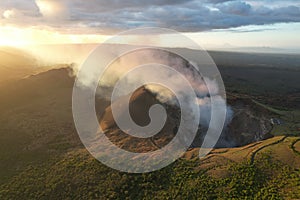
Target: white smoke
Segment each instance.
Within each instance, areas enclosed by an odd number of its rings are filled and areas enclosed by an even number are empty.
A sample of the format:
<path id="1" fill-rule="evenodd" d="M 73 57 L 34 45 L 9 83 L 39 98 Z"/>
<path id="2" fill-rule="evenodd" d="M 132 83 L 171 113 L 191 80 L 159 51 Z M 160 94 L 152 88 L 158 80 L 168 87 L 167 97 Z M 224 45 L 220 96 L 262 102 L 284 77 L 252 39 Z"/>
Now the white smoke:
<path id="1" fill-rule="evenodd" d="M 125 80 L 126 84 L 122 84 L 119 88 L 114 88 L 117 81 L 122 77 L 126 75 L 126 73 L 135 67 L 144 65 L 146 63 L 157 63 L 171 67 L 183 75 L 188 81 L 196 94 L 197 99 L 187 101 L 187 104 L 194 101 L 200 110 L 200 125 L 207 128 L 209 126 L 211 115 L 211 97 L 214 96 L 216 106 L 223 104 L 224 105 L 226 100 L 219 94 L 219 87 L 215 80 L 201 76 L 197 70 L 198 66 L 193 62 L 187 62 L 182 58 L 167 51 L 154 49 L 145 49 L 139 50 L 124 55 L 113 62 L 105 72 L 99 84 L 102 88 L 113 88 L 118 90 L 119 94 L 127 95 L 126 92 L 129 85 L 143 82 L 146 78 L 154 76 L 158 79 L 167 81 L 176 88 L 176 91 L 170 91 L 169 89 L 158 84 L 151 84 L 144 86 L 156 95 L 156 98 L 162 103 L 179 106 L 175 94 L 183 94 L 186 89 L 184 84 L 182 83 L 177 75 L 163 71 L 159 72 L 148 70 L 144 71 L 144 73 L 134 77 L 130 76 L 131 77 Z M 231 108 L 227 105 L 227 114 L 225 123 L 225 127 L 231 120 L 233 112 Z M 107 94 L 107 90 L 100 90 L 97 92 L 101 96 L 111 96 Z M 184 105 L 188 108 L 193 108 L 193 105 Z"/>
<path id="2" fill-rule="evenodd" d="M 157 63 L 172 67 L 177 71 L 184 75 L 195 91 L 197 98 L 195 101 L 200 110 L 200 125 L 206 127 L 209 125 L 211 116 L 211 104 L 210 97 L 214 95 L 220 104 L 225 102 L 225 99 L 221 96 L 219 96 L 219 90 L 218 85 L 215 80 L 201 76 L 196 68 L 199 68 L 196 62 L 190 61 L 189 63 L 179 56 L 171 54 L 170 52 L 162 50 L 142 49 L 127 54 L 115 60 L 106 70 L 99 82 L 99 88 L 97 92 L 98 95 L 104 97 L 110 97 L 111 95 L 112 89 L 118 80 L 130 70 L 137 66 L 147 63 Z M 43 45 L 27 47 L 26 50 L 35 55 L 43 64 L 53 65 L 62 63 L 67 64 L 74 63 L 70 65 L 75 73 L 79 70 L 81 65 L 96 46 L 95 44 L 87 45 L 74 44 L 72 45 Z M 156 94 L 159 101 L 167 104 L 176 105 L 178 101 L 176 99 L 173 92 L 178 93 L 185 91 L 185 86 L 178 81 L 178 77 L 171 74 L 161 73 L 156 73 L 149 71 L 147 73 L 141 74 L 137 77 L 126 80 L 128 84 L 122 85 L 122 88 L 116 88 L 121 93 L 127 96 L 127 85 L 133 84 L 140 82 L 148 76 L 158 76 L 162 80 L 168 80 L 172 85 L 176 86 L 177 90 L 173 91 L 159 85 L 152 84 L 150 85 L 146 85 L 146 88 Z M 95 72 L 91 71 L 80 81 L 83 86 L 88 87 L 93 82 L 98 81 L 98 78 Z M 107 45 L 107 55 L 103 55 L 97 59 L 105 59 L 106 56 L 114 57 L 119 48 L 125 48 L 125 46 L 119 45 Z M 227 111 L 226 126 L 230 121 L 233 113 L 231 108 L 227 105 Z M 108 66 L 98 66 L 104 68 Z M 96 60 L 92 62 L 99 62 Z"/>

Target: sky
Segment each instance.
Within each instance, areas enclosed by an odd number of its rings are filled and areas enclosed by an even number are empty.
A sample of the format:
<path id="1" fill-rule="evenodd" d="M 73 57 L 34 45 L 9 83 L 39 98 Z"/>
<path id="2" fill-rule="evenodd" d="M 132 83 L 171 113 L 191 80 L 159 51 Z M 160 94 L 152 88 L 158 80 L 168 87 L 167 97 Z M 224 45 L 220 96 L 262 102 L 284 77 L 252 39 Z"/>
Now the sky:
<path id="1" fill-rule="evenodd" d="M 292 49 L 300 49 L 300 0 L 294 0 L 151 0 L 34 0 L 0 0 L 0 45 L 52 44 L 69 43 L 100 43 L 117 33 L 133 28 L 146 27 L 154 27 L 169 28 L 181 32 L 206 48 L 258 47 Z"/>

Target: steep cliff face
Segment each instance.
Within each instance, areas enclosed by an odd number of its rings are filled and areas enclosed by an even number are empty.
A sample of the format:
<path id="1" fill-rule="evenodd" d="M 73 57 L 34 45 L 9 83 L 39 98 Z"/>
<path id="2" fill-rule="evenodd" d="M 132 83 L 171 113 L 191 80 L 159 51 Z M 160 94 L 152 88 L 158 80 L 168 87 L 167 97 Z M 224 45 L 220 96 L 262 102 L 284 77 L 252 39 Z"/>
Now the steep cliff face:
<path id="1" fill-rule="evenodd" d="M 220 147 L 229 147 L 242 146 L 258 141 L 266 139 L 272 137 L 270 133 L 272 129 L 272 126 L 270 122 L 270 115 L 269 111 L 256 104 L 250 99 L 244 99 L 238 98 L 240 99 L 231 99 L 229 102 L 234 113 L 231 121 L 225 129 L 217 146 Z"/>

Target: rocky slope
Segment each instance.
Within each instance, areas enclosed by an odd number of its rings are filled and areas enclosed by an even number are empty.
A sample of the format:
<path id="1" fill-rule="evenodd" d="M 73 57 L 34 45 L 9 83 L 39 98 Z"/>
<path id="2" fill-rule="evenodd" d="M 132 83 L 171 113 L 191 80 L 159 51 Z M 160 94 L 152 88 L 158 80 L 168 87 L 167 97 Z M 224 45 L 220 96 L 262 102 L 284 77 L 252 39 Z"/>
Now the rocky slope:
<path id="1" fill-rule="evenodd" d="M 155 104 L 161 104 L 167 109 L 168 117 L 165 126 L 157 135 L 148 139 L 141 139 L 129 136 L 121 131 L 117 126 L 112 115 L 111 106 L 108 106 L 100 118 L 100 124 L 102 128 L 106 133 L 106 135 L 110 137 L 111 141 L 115 142 L 120 146 L 125 146 L 129 148 L 138 147 L 136 150 L 140 150 L 146 146 L 150 146 L 146 149 L 155 149 L 155 146 L 163 146 L 175 136 L 177 127 L 179 126 L 180 112 L 176 106 L 172 106 L 160 103 L 150 91 L 149 91 L 143 87 L 133 93 L 129 103 L 130 113 L 133 120 L 139 125 L 144 126 L 148 124 L 150 120 L 148 113 L 150 107 Z M 239 98 L 231 97 L 229 103 L 234 112 L 231 122 L 225 128 L 217 145 L 217 147 L 230 147 L 241 146 L 271 137 L 272 126 L 270 121 L 272 114 L 266 109 L 258 105 L 249 99 L 245 98 Z M 201 139 L 207 130 L 199 125 L 199 130 L 192 146 L 193 147 L 201 146 Z M 127 106 L 121 98 L 114 102 L 120 108 Z M 120 110 L 117 117 L 121 118 L 124 114 L 121 108 Z"/>

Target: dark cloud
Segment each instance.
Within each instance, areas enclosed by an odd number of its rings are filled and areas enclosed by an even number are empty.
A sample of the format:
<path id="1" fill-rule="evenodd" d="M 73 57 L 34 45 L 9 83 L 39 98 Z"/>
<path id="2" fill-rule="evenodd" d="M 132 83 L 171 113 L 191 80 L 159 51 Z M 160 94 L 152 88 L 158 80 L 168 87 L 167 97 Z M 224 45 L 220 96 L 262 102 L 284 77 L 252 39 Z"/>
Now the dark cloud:
<path id="1" fill-rule="evenodd" d="M 1 0 L 0 3 L 0 13 L 2 13 L 2 14 L 7 10 L 13 10 L 20 15 L 28 16 L 31 17 L 35 17 L 39 16 L 39 10 L 34 0 L 20 1 L 22 0 L 17 1 L 9 0 Z"/>
<path id="2" fill-rule="evenodd" d="M 24 1 L 18 0 L 20 1 L 8 0 L 1 0 L 0 3 L 0 9 L 16 9 L 26 11 L 36 11 L 38 8 L 35 3 L 35 0 L 28 0 Z"/>
<path id="3" fill-rule="evenodd" d="M 2 0 L 0 4 L 0 12 L 4 13 L 6 10 L 14 9 L 15 15 L 8 19 L 8 17 L 0 19 L 0 24 L 8 24 L 12 23 L 22 26 L 47 26 L 63 31 L 74 31 L 83 32 L 92 31 L 98 33 L 108 33 L 137 27 L 148 26 L 152 26 L 168 28 L 172 28 L 179 31 L 191 32 L 215 29 L 225 29 L 249 25 L 259 25 L 279 23 L 300 22 L 300 5 L 292 1 L 274 0 L 272 5 L 270 0 L 257 1 L 259 0 L 231 0 L 205 0 L 201 1 L 191 0 L 155 0 L 151 1 L 147 0 L 91 0 L 87 1 L 77 0 L 27 0 L 26 2 L 21 0 Z M 41 3 L 48 5 L 55 10 L 49 13 L 47 9 L 41 9 Z"/>
<path id="4" fill-rule="evenodd" d="M 150 0 L 152 1 L 146 0 L 94 0 L 85 1 L 79 0 L 63 0 L 64 2 L 68 2 L 69 6 L 77 10 L 95 12 L 108 12 L 121 9 L 138 8 L 142 11 L 143 8 L 151 7 L 155 6 L 176 5 L 178 5 L 186 3 L 191 1 L 193 0 Z"/>
<path id="5" fill-rule="evenodd" d="M 217 5 L 216 8 L 218 8 L 222 13 L 226 14 L 243 15 L 248 15 L 251 10 L 251 5 L 244 2 L 236 1 L 232 1 L 225 4 Z"/>
<path id="6" fill-rule="evenodd" d="M 232 0 L 206 0 L 207 3 L 211 3 L 215 4 L 222 3 L 230 1 L 234 1 Z"/>

